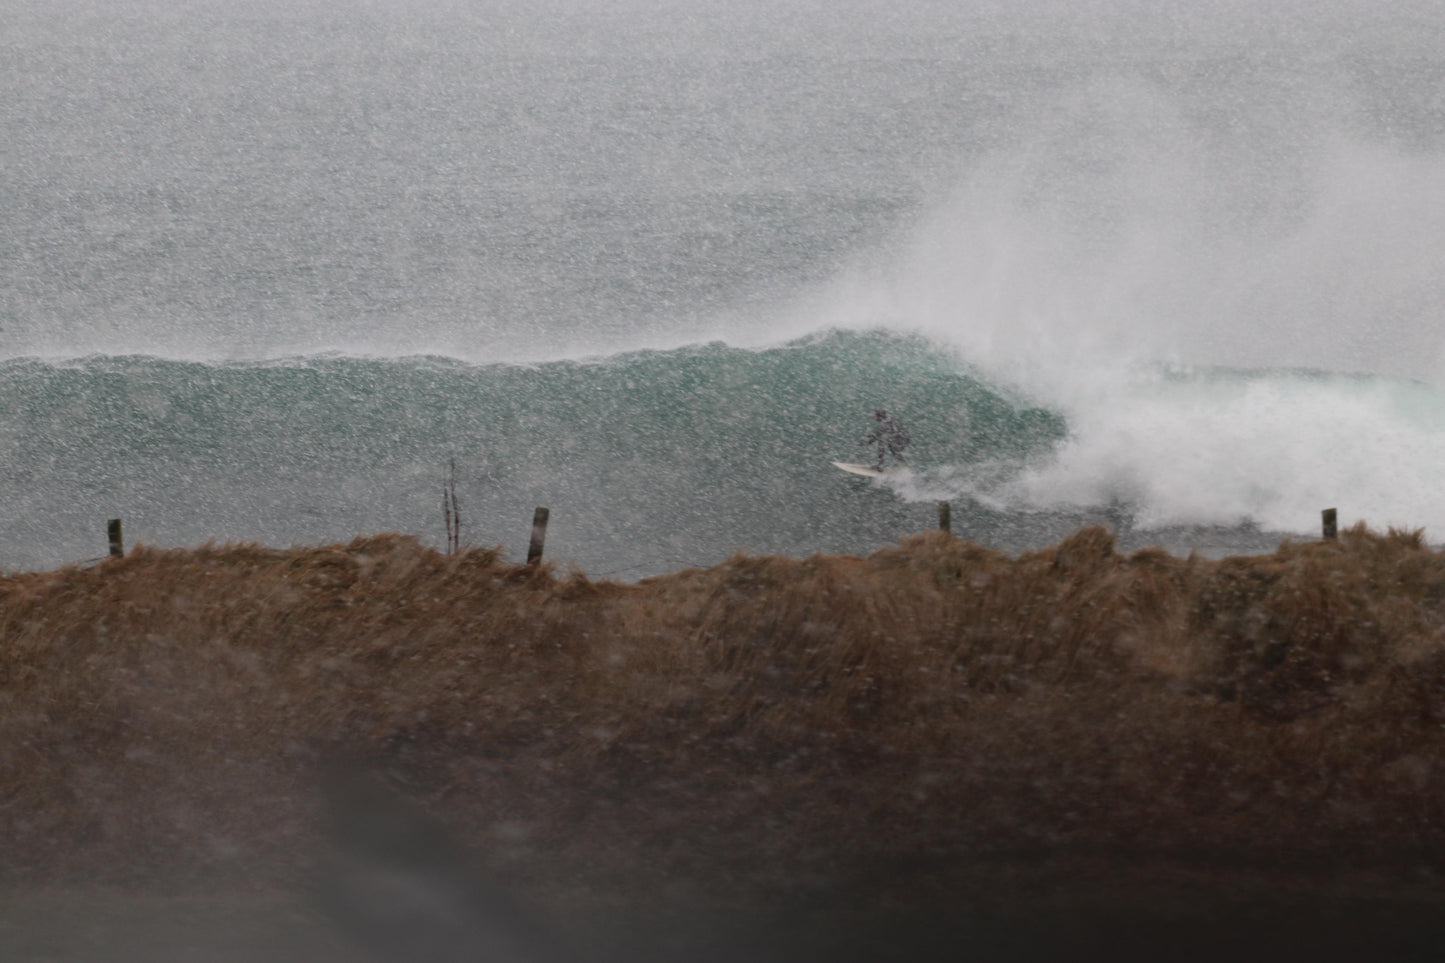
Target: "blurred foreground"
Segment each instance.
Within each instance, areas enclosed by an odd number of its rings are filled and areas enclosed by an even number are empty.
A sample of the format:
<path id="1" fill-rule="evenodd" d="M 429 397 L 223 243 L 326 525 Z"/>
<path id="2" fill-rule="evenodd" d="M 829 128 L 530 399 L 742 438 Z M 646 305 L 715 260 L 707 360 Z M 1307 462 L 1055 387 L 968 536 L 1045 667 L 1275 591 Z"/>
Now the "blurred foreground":
<path id="1" fill-rule="evenodd" d="M 1097 527 L 1046 550 L 1012 557 L 940 534 L 919 535 L 867 559 L 746 557 L 624 586 L 505 564 L 491 550 L 446 557 L 398 535 L 285 552 L 246 545 L 163 551 L 143 548 L 96 566 L 0 578 L 0 955 L 7 959 L 680 959 L 1169 958 L 1437 958 L 1445 937 L 1445 561 L 1415 533 L 1346 531 L 1337 542 L 1285 544 L 1274 555 L 1213 561 L 1146 550 L 1124 557 Z"/>

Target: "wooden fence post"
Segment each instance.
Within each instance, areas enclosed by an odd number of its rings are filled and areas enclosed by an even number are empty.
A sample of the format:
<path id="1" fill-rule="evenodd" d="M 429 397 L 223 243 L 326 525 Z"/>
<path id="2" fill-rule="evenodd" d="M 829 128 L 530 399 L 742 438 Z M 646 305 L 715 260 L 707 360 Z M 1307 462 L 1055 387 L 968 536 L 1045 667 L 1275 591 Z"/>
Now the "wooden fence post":
<path id="1" fill-rule="evenodd" d="M 1333 539 L 1337 538 L 1337 510 L 1333 508 L 1322 509 L 1322 531 L 1324 539 Z"/>
<path id="2" fill-rule="evenodd" d="M 123 557 L 124 553 L 122 533 L 122 519 L 109 519 L 108 524 L 109 554 L 113 557 Z"/>
<path id="3" fill-rule="evenodd" d="M 939 506 L 939 529 L 945 532 L 951 533 L 951 506 L 949 502 L 941 502 Z"/>
<path id="4" fill-rule="evenodd" d="M 535 510 L 530 543 L 528 551 L 527 564 L 533 565 L 539 562 L 543 553 L 547 526 L 549 518 L 549 510 L 545 507 L 537 507 Z"/>
<path id="5" fill-rule="evenodd" d="M 449 554 L 457 554 L 460 549 L 461 516 L 456 494 L 456 478 L 455 459 L 450 459 L 447 473 L 444 479 L 443 504 L 445 522 L 447 534 L 447 548 Z"/>

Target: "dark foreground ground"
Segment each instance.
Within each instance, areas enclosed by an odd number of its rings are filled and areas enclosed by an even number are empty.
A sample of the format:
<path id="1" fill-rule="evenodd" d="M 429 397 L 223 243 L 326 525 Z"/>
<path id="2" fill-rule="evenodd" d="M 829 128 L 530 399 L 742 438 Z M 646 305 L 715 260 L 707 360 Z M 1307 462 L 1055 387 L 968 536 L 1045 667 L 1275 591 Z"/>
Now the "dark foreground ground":
<path id="1" fill-rule="evenodd" d="M 1321 893 L 1291 888 L 1290 897 L 1281 898 L 1278 880 L 1212 878 L 1204 889 L 1178 888 L 1177 872 L 1160 871 L 1164 886 L 1186 904 L 1163 909 L 1151 892 L 1152 910 L 1125 908 L 1113 897 L 1055 905 L 1030 900 L 1010 912 L 972 911 L 966 905 L 932 914 L 820 906 L 763 912 L 671 907 L 563 915 L 552 936 L 572 945 L 568 956 L 554 956 L 550 946 L 530 956 L 489 954 L 464 938 L 436 947 L 456 929 L 428 918 L 424 934 L 411 934 L 404 950 L 372 943 L 325 912 L 308 895 L 287 893 L 171 897 L 76 890 L 6 893 L 0 915 L 0 956 L 7 960 L 97 961 L 148 960 L 158 963 L 241 963 L 309 961 L 555 959 L 618 961 L 684 960 L 705 963 L 740 961 L 999 960 L 1440 960 L 1445 944 L 1438 887 L 1423 886 L 1408 892 L 1381 886 L 1379 878 L 1341 879 Z M 1361 887 L 1376 894 L 1368 898 L 1341 896 L 1339 890 Z M 1149 885 L 1151 874 L 1134 869 L 1136 884 Z M 1221 883 L 1234 891 L 1222 899 Z"/>
<path id="2" fill-rule="evenodd" d="M 485 550 L 445 557 L 394 535 L 320 549 L 278 551 L 248 546 L 138 552 L 94 567 L 0 578 L 0 960 L 414 960 L 1445 959 L 1445 561 L 1414 533 L 1347 531 L 1337 542 L 1285 545 L 1272 555 L 1211 561 L 1148 550 L 1122 556 L 1106 531 L 1091 528 L 1049 550 L 1010 557 L 941 535 L 920 536 L 870 558 L 747 558 L 625 586 L 506 565 Z"/>

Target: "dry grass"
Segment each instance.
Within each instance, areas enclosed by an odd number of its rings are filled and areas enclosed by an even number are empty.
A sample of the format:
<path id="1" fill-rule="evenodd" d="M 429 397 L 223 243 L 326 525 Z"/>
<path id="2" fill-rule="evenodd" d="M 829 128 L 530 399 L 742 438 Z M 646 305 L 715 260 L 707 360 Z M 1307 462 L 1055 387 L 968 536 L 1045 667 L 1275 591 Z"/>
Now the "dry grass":
<path id="1" fill-rule="evenodd" d="M 293 880 L 310 865 L 317 761 L 336 753 L 364 756 L 459 829 L 503 870 L 536 883 L 569 875 L 593 882 L 692 879 L 729 891 L 788 886 L 805 877 L 931 879 L 969 862 L 1083 852 L 1112 859 L 1387 867 L 1440 864 L 1445 851 L 1445 559 L 1414 534 L 1354 528 L 1332 543 L 1285 544 L 1274 555 L 1215 562 L 1149 550 L 1122 557 L 1104 529 L 1087 529 L 1051 549 L 1014 558 L 939 534 L 918 535 L 872 557 L 740 558 L 626 586 L 509 565 L 487 550 L 446 556 L 391 534 L 326 548 L 280 551 L 242 544 L 169 551 L 143 548 L 93 567 L 0 578 L 0 857 L 11 882 L 104 878 L 158 884 Z"/>

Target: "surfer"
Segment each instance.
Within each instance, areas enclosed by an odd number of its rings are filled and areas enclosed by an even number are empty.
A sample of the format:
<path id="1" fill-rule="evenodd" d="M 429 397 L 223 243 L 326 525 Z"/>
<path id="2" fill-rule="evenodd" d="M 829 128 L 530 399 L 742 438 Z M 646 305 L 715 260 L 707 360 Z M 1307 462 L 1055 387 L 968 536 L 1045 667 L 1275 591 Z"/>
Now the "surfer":
<path id="1" fill-rule="evenodd" d="M 879 471 L 883 469 L 885 457 L 890 455 L 903 465 L 907 464 L 903 453 L 910 441 L 907 431 L 896 417 L 889 416 L 886 410 L 880 408 L 874 411 L 874 418 L 877 423 L 861 444 L 877 444 L 878 451 L 874 469 Z"/>

